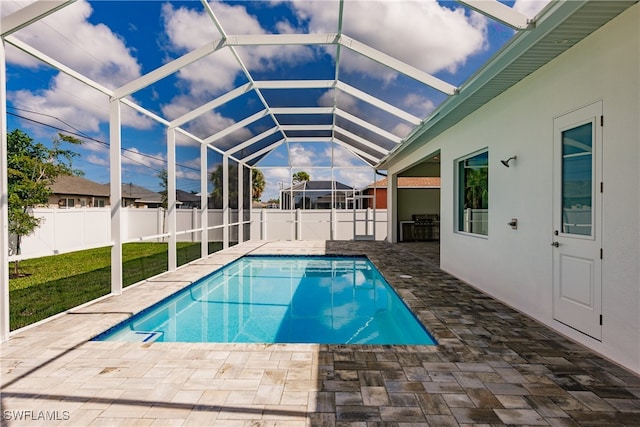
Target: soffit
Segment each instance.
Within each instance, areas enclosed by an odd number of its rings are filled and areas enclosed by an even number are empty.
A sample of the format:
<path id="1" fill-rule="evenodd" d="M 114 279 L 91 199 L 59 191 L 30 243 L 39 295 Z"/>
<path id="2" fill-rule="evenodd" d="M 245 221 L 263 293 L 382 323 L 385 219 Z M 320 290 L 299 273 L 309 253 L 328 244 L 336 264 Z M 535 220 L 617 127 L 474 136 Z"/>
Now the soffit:
<path id="1" fill-rule="evenodd" d="M 580 1 L 576 0 L 549 5 L 546 11 L 537 18 L 535 30 L 519 34 L 499 52 L 473 77 L 460 87 L 457 94 L 449 98 L 432 114 L 432 118 L 419 128 L 400 146 L 376 166 L 384 169 L 392 165 L 398 158 L 407 156 L 421 146 L 433 139 L 525 78 L 579 42 L 638 1 Z"/>

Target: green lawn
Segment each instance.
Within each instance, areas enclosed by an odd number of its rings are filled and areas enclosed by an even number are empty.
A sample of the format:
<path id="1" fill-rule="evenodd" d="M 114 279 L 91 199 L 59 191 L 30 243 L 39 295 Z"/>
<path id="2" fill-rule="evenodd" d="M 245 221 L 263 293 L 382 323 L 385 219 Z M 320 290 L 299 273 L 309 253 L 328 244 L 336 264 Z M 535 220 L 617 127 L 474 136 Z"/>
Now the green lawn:
<path id="1" fill-rule="evenodd" d="M 27 260 L 19 262 L 20 272 L 29 276 L 10 280 L 10 318 L 11 330 L 25 326 L 107 294 L 110 292 L 110 247 L 99 248 Z M 130 243 L 123 245 L 123 285 L 128 286 L 167 270 L 168 256 L 166 243 L 148 243 Z M 177 257 L 178 265 L 182 265 L 200 257 L 200 243 L 177 242 Z M 220 250 L 222 246 L 219 242 L 209 242 L 209 253 Z"/>

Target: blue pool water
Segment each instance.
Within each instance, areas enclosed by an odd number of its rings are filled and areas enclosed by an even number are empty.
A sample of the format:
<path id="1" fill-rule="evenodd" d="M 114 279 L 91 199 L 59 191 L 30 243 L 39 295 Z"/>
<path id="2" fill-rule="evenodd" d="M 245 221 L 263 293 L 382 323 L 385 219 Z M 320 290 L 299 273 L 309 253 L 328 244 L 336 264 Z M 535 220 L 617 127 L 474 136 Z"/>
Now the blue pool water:
<path id="1" fill-rule="evenodd" d="M 369 260 L 365 257 L 315 257 L 245 256 L 98 336 L 94 340 L 190 342 L 362 344 L 395 344 L 434 345 L 435 341 L 417 320 Z"/>

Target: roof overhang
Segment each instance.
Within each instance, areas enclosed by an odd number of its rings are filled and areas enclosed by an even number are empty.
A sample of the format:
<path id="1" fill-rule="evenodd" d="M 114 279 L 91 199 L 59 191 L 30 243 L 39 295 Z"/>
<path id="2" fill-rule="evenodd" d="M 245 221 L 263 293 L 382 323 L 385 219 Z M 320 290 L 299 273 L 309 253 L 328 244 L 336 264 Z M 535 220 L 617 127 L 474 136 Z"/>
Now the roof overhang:
<path id="1" fill-rule="evenodd" d="M 387 169 L 462 120 L 469 115 L 569 49 L 628 8 L 635 4 L 637 0 L 564 0 L 551 3 L 538 15 L 534 27 L 529 31 L 517 33 L 512 40 L 493 56 L 483 67 L 437 108 L 423 124 L 415 129 L 403 142 L 392 150 L 376 165 L 376 169 Z"/>

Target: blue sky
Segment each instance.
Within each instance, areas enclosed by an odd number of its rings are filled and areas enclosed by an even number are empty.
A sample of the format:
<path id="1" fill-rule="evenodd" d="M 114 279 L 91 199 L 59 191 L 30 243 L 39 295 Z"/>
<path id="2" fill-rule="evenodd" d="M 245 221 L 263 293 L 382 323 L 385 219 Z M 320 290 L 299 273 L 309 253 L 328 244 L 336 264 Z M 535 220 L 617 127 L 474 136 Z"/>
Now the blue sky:
<path id="1" fill-rule="evenodd" d="M 198 1 L 171 2 L 155 1 L 80 1 L 17 33 L 13 36 L 110 89 L 115 89 L 221 36 Z M 345 1 L 342 33 L 456 86 L 461 84 L 513 35 L 514 31 L 449 1 Z M 76 166 L 84 171 L 87 178 L 102 183 L 109 182 L 108 145 L 108 97 L 8 45 L 7 50 L 8 129 L 21 128 L 38 141 L 47 142 L 57 131 L 53 127 L 83 135 L 84 142 Z M 228 48 L 208 56 L 130 96 L 133 101 L 169 121 L 249 81 Z M 338 3 L 332 0 L 298 0 L 294 1 L 210 2 L 211 7 L 227 34 L 316 33 L 337 33 Z M 331 179 L 331 159 L 334 165 L 334 179 L 359 188 L 376 179 L 366 163 L 343 148 L 329 142 L 283 144 L 256 164 L 267 177 L 267 188 L 263 200 L 276 196 L 278 188 L 288 182 L 291 172 L 306 170 L 313 179 Z M 423 119 L 445 98 L 443 94 L 347 49 L 341 49 L 339 80 Z M 237 52 L 254 80 L 329 80 L 335 78 L 336 45 L 320 46 L 287 46 L 237 47 Z M 160 189 L 157 174 L 167 163 L 165 127 L 126 106 L 123 110 L 123 182 L 132 182 L 156 191 Z M 204 139 L 263 109 L 263 103 L 254 90 L 184 125 L 184 129 Z M 401 138 L 410 133 L 411 125 L 340 91 L 337 106 L 348 113 L 366 119 Z M 199 191 L 200 151 L 197 143 L 179 134 L 177 154 L 178 189 Z M 262 90 L 261 94 L 271 106 L 332 106 L 335 94 L 332 90 Z M 215 142 L 226 150 L 274 126 L 268 117 Z M 532 17 L 546 2 L 522 0 L 505 3 Z M 29 2 L 2 1 L 0 12 L 3 17 Z M 221 156 L 209 149 L 210 171 L 220 162 Z M 316 116 L 314 122 L 330 124 L 330 116 Z M 295 122 L 295 117 L 278 118 Z M 262 146 L 278 139 L 275 135 Z"/>

